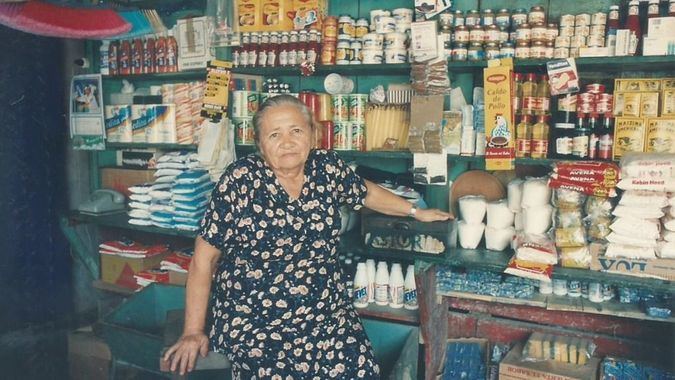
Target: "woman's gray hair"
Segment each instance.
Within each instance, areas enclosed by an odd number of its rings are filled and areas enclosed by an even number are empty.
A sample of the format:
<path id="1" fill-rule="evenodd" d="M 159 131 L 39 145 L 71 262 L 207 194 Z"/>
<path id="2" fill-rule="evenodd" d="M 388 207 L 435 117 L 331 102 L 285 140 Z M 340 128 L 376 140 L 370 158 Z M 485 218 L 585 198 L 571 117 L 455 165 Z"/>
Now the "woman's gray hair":
<path id="1" fill-rule="evenodd" d="M 254 115 L 252 120 L 253 124 L 255 141 L 257 146 L 260 140 L 260 133 L 262 126 L 262 121 L 269 109 L 276 107 L 289 105 L 294 106 L 298 109 L 306 121 L 313 133 L 315 129 L 313 114 L 306 105 L 297 98 L 291 95 L 283 94 L 281 95 L 269 97 L 260 107 Z"/>

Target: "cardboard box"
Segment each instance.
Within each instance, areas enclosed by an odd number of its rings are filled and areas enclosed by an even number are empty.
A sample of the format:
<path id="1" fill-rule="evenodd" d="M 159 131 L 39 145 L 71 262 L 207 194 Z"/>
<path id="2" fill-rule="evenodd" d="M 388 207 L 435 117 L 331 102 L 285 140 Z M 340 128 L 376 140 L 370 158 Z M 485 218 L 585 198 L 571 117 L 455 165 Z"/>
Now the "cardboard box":
<path id="1" fill-rule="evenodd" d="M 294 29 L 304 29 L 311 28 L 321 30 L 322 26 L 322 20 L 327 16 L 328 4 L 327 0 L 293 0 L 293 10 L 295 14 L 295 18 L 293 19 Z"/>
<path id="2" fill-rule="evenodd" d="M 103 168 L 101 171 L 101 184 L 102 188 L 113 189 L 128 196 L 131 194 L 128 190 L 129 187 L 134 185 L 151 182 L 155 180 L 154 176 L 155 170 L 140 170 L 132 169 L 110 168 Z"/>
<path id="3" fill-rule="evenodd" d="M 665 89 L 662 91 L 661 102 L 661 116 L 675 116 L 675 89 Z"/>
<path id="4" fill-rule="evenodd" d="M 632 78 L 628 79 L 615 79 L 615 91 L 630 92 L 652 92 L 659 91 L 664 80 L 659 78 Z"/>
<path id="5" fill-rule="evenodd" d="M 664 90 L 675 89 L 675 78 L 666 78 L 661 80 L 661 89 Z"/>
<path id="6" fill-rule="evenodd" d="M 583 47 L 579 48 L 579 56 L 582 57 L 603 57 L 610 56 L 610 48 L 608 47 Z"/>
<path id="7" fill-rule="evenodd" d="M 615 56 L 627 56 L 629 51 L 630 41 L 630 29 L 618 29 L 616 35 Z"/>
<path id="8" fill-rule="evenodd" d="M 499 379 L 516 380 L 529 380 L 534 379 L 557 380 L 581 380 L 596 379 L 600 358 L 593 357 L 583 366 L 565 363 L 551 361 L 531 362 L 522 361 L 522 354 L 523 344 L 520 343 L 513 347 L 499 365 Z"/>
<path id="9" fill-rule="evenodd" d="M 208 18 L 205 16 L 201 17 L 182 19 L 178 19 L 174 31 L 178 45 L 178 71 L 206 68 L 207 62 L 216 58 L 211 54 L 210 43 L 210 36 L 208 32 Z"/>
<path id="10" fill-rule="evenodd" d="M 657 17 L 648 19 L 648 25 L 647 34 L 650 39 L 658 39 L 660 38 L 664 40 L 672 39 L 673 35 L 673 30 L 675 30 L 675 17 Z"/>
<path id="11" fill-rule="evenodd" d="M 672 42 L 672 40 L 662 37 L 653 37 L 643 37 L 643 56 L 658 56 L 667 55 L 669 46 Z"/>
<path id="12" fill-rule="evenodd" d="M 641 94 L 640 101 L 640 112 L 639 117 L 655 117 L 659 116 L 659 92 L 646 92 Z"/>
<path id="13" fill-rule="evenodd" d="M 660 258 L 654 259 L 639 259 L 617 258 L 610 258 L 603 255 L 603 244 L 592 243 L 589 248 L 591 253 L 591 270 L 628 275 L 641 277 L 661 279 L 671 281 L 675 281 L 675 259 L 664 259 Z"/>
<path id="14" fill-rule="evenodd" d="M 133 276 L 137 273 L 146 269 L 159 268 L 162 260 L 171 253 L 168 249 L 166 253 L 154 255 L 146 258 L 132 258 L 106 254 L 100 254 L 101 270 L 101 281 L 113 284 L 133 289 L 137 288 L 136 281 Z"/>
<path id="15" fill-rule="evenodd" d="M 266 31 L 288 31 L 293 30 L 293 0 L 261 0 L 260 12 L 261 30 Z"/>
<path id="16" fill-rule="evenodd" d="M 184 286 L 185 286 L 187 282 L 187 278 L 188 274 L 174 271 L 169 271 L 169 284 Z"/>
<path id="17" fill-rule="evenodd" d="M 645 152 L 668 153 L 675 153 L 675 118 L 653 118 L 647 120 L 646 145 Z"/>
<path id="18" fill-rule="evenodd" d="M 618 117 L 615 122 L 614 145 L 614 152 L 613 156 L 615 160 L 621 158 L 625 152 L 644 152 L 646 129 L 646 120 L 642 118 L 622 117 Z"/>
<path id="19" fill-rule="evenodd" d="M 615 91 L 615 102 L 614 115 L 617 117 L 640 117 L 640 110 L 642 93 L 638 92 L 633 92 Z"/>
<path id="20" fill-rule="evenodd" d="M 236 15 L 238 22 L 239 32 L 246 32 L 259 31 L 262 25 L 261 19 L 262 15 L 261 8 L 261 0 L 237 0 L 235 10 L 237 11 Z"/>
<path id="21" fill-rule="evenodd" d="M 68 356 L 70 379 L 75 380 L 85 380 L 94 379 L 107 380 L 109 377 L 109 370 L 111 362 L 111 353 L 109 347 L 103 340 L 94 334 L 90 326 L 68 333 Z"/>
<path id="22" fill-rule="evenodd" d="M 485 156 L 486 170 L 513 170 L 515 158 L 515 130 L 512 104 L 513 92 L 512 80 L 513 68 L 513 59 L 488 60 L 488 66 L 484 71 L 485 117 L 485 127 L 487 143 Z"/>
<path id="23" fill-rule="evenodd" d="M 444 95 L 430 95 L 426 96 L 413 96 L 411 103 L 411 113 L 408 143 L 410 150 L 416 153 L 425 153 L 424 147 L 423 138 L 428 123 L 433 123 L 440 129 L 442 125 L 444 100 Z"/>

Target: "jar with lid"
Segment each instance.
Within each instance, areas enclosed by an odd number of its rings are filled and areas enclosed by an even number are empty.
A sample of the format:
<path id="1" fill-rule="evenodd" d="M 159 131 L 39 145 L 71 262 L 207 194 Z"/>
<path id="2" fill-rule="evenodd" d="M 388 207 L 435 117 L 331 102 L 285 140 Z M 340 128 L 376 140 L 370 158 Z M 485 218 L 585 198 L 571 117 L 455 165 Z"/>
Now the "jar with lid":
<path id="1" fill-rule="evenodd" d="M 466 61 L 468 56 L 468 51 L 467 44 L 462 42 L 455 42 L 454 45 L 452 52 L 452 60 L 455 61 Z"/>
<path id="2" fill-rule="evenodd" d="M 609 7 L 608 21 L 608 25 L 607 23 L 608 28 L 612 29 L 616 29 L 615 30 L 619 28 L 620 8 L 618 5 L 613 5 Z"/>
<path id="3" fill-rule="evenodd" d="M 548 59 L 552 59 L 554 56 L 555 51 L 554 44 L 553 42 L 547 42 L 546 41 L 545 46 L 544 58 Z"/>
<path id="4" fill-rule="evenodd" d="M 499 38 L 499 42 L 503 43 L 509 41 L 510 39 L 510 35 L 507 27 L 502 27 L 504 26 L 500 27 L 499 26 L 500 33 Z"/>
<path id="5" fill-rule="evenodd" d="M 573 158 L 573 139 L 576 135 L 575 130 L 575 125 L 572 123 L 556 123 L 552 135 L 552 144 L 551 148 L 556 158 Z"/>
<path id="6" fill-rule="evenodd" d="M 260 39 L 260 47 L 258 51 L 258 66 L 263 67 L 268 66 L 268 52 L 270 48 L 270 37 L 268 32 L 262 32 Z"/>
<path id="7" fill-rule="evenodd" d="M 338 34 L 338 18 L 334 16 L 329 16 L 325 18 L 324 17 L 322 33 L 324 39 L 336 39 Z"/>
<path id="8" fill-rule="evenodd" d="M 497 43 L 501 40 L 500 39 L 501 32 L 498 26 L 494 24 L 492 24 L 485 27 L 485 42 L 492 42 Z"/>
<path id="9" fill-rule="evenodd" d="M 548 122 L 549 118 L 549 115 L 541 115 L 536 117 L 536 123 L 532 127 L 531 156 L 533 158 L 546 158 L 548 154 L 549 134 L 549 126 Z"/>
<path id="10" fill-rule="evenodd" d="M 354 19 L 349 15 L 341 15 L 338 20 L 338 35 L 344 34 L 345 35 L 349 35 L 353 37 L 355 35 L 354 24 Z"/>
<path id="11" fill-rule="evenodd" d="M 519 25 L 516 31 L 516 41 L 519 42 L 527 42 L 529 43 L 531 39 L 531 30 L 530 25 L 525 23 L 526 24 L 523 24 Z"/>
<path id="12" fill-rule="evenodd" d="M 254 32 L 250 33 L 250 43 L 254 45 L 258 45 L 260 42 L 260 34 L 257 32 Z"/>
<path id="13" fill-rule="evenodd" d="M 454 41 L 454 42 L 461 43 L 468 43 L 470 40 L 470 34 L 469 30 L 466 26 L 462 25 L 455 27 L 455 30 L 453 35 Z"/>
<path id="14" fill-rule="evenodd" d="M 357 40 L 352 42 L 351 43 L 350 47 L 351 51 L 350 63 L 353 64 L 360 64 L 362 61 L 362 42 Z"/>
<path id="15" fill-rule="evenodd" d="M 515 56 L 515 47 L 513 43 L 511 42 L 504 42 L 501 44 L 500 53 L 500 58 L 514 58 Z"/>
<path id="16" fill-rule="evenodd" d="M 369 33 L 369 23 L 367 19 L 365 18 L 360 18 L 356 21 L 355 26 L 355 37 L 358 38 L 362 38 L 365 34 Z"/>
<path id="17" fill-rule="evenodd" d="M 531 24 L 531 41 L 545 41 L 547 36 L 547 28 L 546 24 L 539 22 Z"/>
<path id="18" fill-rule="evenodd" d="M 648 18 L 655 18 L 660 16 L 660 10 L 659 6 L 660 4 L 660 0 L 649 0 L 648 4 L 647 15 Z"/>
<path id="19" fill-rule="evenodd" d="M 351 53 L 351 42 L 347 40 L 341 40 L 337 43 L 335 59 L 336 59 L 336 64 L 340 65 L 344 64 L 348 64 L 351 59 L 352 54 Z"/>
<path id="20" fill-rule="evenodd" d="M 485 56 L 487 60 L 496 59 L 500 58 L 500 49 L 497 42 L 489 42 L 486 44 L 485 51 Z"/>
<path id="21" fill-rule="evenodd" d="M 534 6 L 530 8 L 527 19 L 530 24 L 539 23 L 545 23 L 546 19 L 546 14 L 544 8 L 541 6 Z"/>
<path id="22" fill-rule="evenodd" d="M 309 63 L 316 64 L 317 62 L 317 57 L 319 53 L 319 46 L 318 37 L 315 35 L 314 39 L 312 39 L 312 35 L 310 32 L 310 36 L 309 41 L 307 44 L 306 54 L 306 58 Z"/>
<path id="23" fill-rule="evenodd" d="M 546 39 L 545 37 L 546 42 L 554 42 L 558 35 L 558 25 L 554 23 L 549 23 L 547 26 Z"/>
<path id="24" fill-rule="evenodd" d="M 530 58 L 530 47 L 529 42 L 521 41 L 522 42 L 517 42 L 515 49 L 515 58 L 518 59 L 526 59 Z"/>
<path id="25" fill-rule="evenodd" d="M 533 41 L 531 44 L 529 58 L 534 59 L 541 59 L 545 58 L 545 51 L 546 47 L 544 42 L 542 41 Z"/>
<path id="26" fill-rule="evenodd" d="M 511 20 L 511 16 L 509 10 L 505 8 L 499 10 L 495 17 L 495 23 L 500 27 L 504 27 L 508 28 L 510 25 Z"/>
<path id="27" fill-rule="evenodd" d="M 590 130 L 587 128 L 575 128 L 572 143 L 572 156 L 579 158 L 586 158 L 588 155 L 590 135 Z"/>
<path id="28" fill-rule="evenodd" d="M 528 15 L 526 9 L 522 8 L 515 9 L 511 16 L 511 26 L 512 28 L 516 28 L 521 25 L 527 23 Z"/>
<path id="29" fill-rule="evenodd" d="M 439 15 L 439 23 L 442 29 L 451 29 L 454 25 L 454 13 L 453 13 L 449 11 L 445 11 Z"/>
<path id="30" fill-rule="evenodd" d="M 289 39 L 288 58 L 288 66 L 294 66 L 299 64 L 298 57 L 298 49 L 299 33 L 296 31 L 291 31 Z"/>
<path id="31" fill-rule="evenodd" d="M 453 26 L 456 27 L 461 26 L 465 26 L 465 18 L 464 13 L 460 10 L 456 10 L 454 13 Z"/>
<path id="32" fill-rule="evenodd" d="M 479 25 L 474 25 L 476 26 L 471 27 L 469 34 L 469 41 L 472 43 L 476 42 L 481 43 L 485 40 L 485 32 L 483 27 Z"/>
<path id="33" fill-rule="evenodd" d="M 474 27 L 472 26 L 480 25 L 480 20 L 481 16 L 479 11 L 474 9 L 475 10 L 470 10 L 467 14 L 465 18 L 465 25 L 469 27 Z"/>
<path id="34" fill-rule="evenodd" d="M 482 46 L 482 43 L 478 42 L 471 42 L 471 43 L 468 49 L 467 58 L 470 61 L 480 61 L 485 59 L 485 53 Z"/>
<path id="35" fill-rule="evenodd" d="M 482 15 L 482 24 L 483 26 L 487 26 L 495 24 L 495 14 L 492 9 L 484 9 Z"/>

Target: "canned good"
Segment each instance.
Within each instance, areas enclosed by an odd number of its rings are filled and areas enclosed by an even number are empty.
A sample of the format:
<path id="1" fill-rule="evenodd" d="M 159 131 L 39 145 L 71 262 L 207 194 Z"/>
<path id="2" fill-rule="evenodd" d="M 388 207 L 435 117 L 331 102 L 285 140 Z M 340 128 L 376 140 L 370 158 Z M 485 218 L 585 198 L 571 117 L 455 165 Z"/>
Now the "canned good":
<path id="1" fill-rule="evenodd" d="M 516 33 L 516 41 L 519 42 L 529 42 L 531 39 L 532 34 L 531 33 L 531 29 L 529 25 L 527 24 L 522 24 L 517 28 Z"/>
<path id="2" fill-rule="evenodd" d="M 587 37 L 587 41 L 586 45 L 589 47 L 604 47 L 605 45 L 605 39 L 603 35 L 591 35 Z"/>
<path id="3" fill-rule="evenodd" d="M 383 46 L 384 39 L 383 35 L 375 33 L 369 33 L 363 36 L 363 48 L 366 49 L 374 48 L 381 49 Z"/>
<path id="4" fill-rule="evenodd" d="M 349 120 L 356 122 L 365 122 L 365 111 L 367 106 L 368 98 L 368 94 L 353 94 L 349 96 Z"/>
<path id="5" fill-rule="evenodd" d="M 482 44 L 479 42 L 472 42 L 469 47 L 468 52 L 467 59 L 470 61 L 480 61 L 485 59 L 485 53 L 483 49 Z"/>
<path id="6" fill-rule="evenodd" d="M 605 25 L 592 25 L 590 28 L 590 35 L 599 35 L 604 37 L 605 33 Z"/>
<path id="7" fill-rule="evenodd" d="M 483 10 L 482 19 L 482 25 L 485 26 L 494 25 L 495 23 L 495 15 L 492 9 L 485 9 Z"/>
<path id="8" fill-rule="evenodd" d="M 586 42 L 586 38 L 583 36 L 573 36 L 570 41 L 570 46 L 575 48 L 584 47 Z"/>
<path id="9" fill-rule="evenodd" d="M 545 43 L 544 58 L 549 59 L 553 58 L 554 54 L 554 43 L 552 42 L 547 42 Z"/>
<path id="10" fill-rule="evenodd" d="M 336 60 L 336 46 L 335 44 L 325 43 L 322 48 L 321 55 L 321 64 L 324 65 L 334 65 Z"/>
<path id="11" fill-rule="evenodd" d="M 608 301 L 614 298 L 615 296 L 615 292 L 613 287 L 609 284 L 603 283 L 602 286 L 602 292 L 604 301 Z"/>
<path id="12" fill-rule="evenodd" d="M 558 59 L 565 58 L 569 58 L 569 48 L 567 47 L 556 47 L 554 50 L 554 58 Z"/>
<path id="13" fill-rule="evenodd" d="M 571 27 L 561 27 L 558 35 L 564 37 L 570 37 L 574 36 L 575 32 L 575 27 L 573 27 L 569 26 Z"/>
<path id="14" fill-rule="evenodd" d="M 501 31 L 499 27 L 493 24 L 486 27 L 485 36 L 485 41 L 487 42 L 491 42 L 498 43 L 500 40 Z"/>
<path id="15" fill-rule="evenodd" d="M 547 36 L 547 28 L 546 24 L 539 22 L 537 23 L 531 24 L 531 40 L 534 41 L 545 41 Z"/>
<path id="16" fill-rule="evenodd" d="M 405 48 L 389 48 L 384 50 L 384 57 L 385 63 L 390 64 L 394 64 L 405 63 L 407 59 L 408 53 Z"/>
<path id="17" fill-rule="evenodd" d="M 576 26 L 575 29 L 574 35 L 576 36 L 580 36 L 587 37 L 589 34 L 590 36 L 590 26 Z"/>
<path id="18" fill-rule="evenodd" d="M 546 19 L 546 14 L 544 8 L 541 6 L 533 6 L 528 14 L 528 18 L 527 19 L 529 24 L 541 23 L 545 23 Z"/>
<path id="19" fill-rule="evenodd" d="M 471 43 L 477 42 L 482 43 L 485 39 L 485 32 L 483 27 L 479 25 L 478 25 L 471 27 L 469 35 L 469 39 Z"/>
<path id="20" fill-rule="evenodd" d="M 394 32 L 392 33 L 388 33 L 384 35 L 384 47 L 385 49 L 389 48 L 404 49 L 406 40 L 407 39 L 407 35 L 403 33 Z"/>
<path id="21" fill-rule="evenodd" d="M 349 95 L 332 95 L 333 111 L 333 121 L 338 122 L 349 121 Z"/>
<path id="22" fill-rule="evenodd" d="M 380 34 L 384 34 L 396 31 L 396 21 L 393 17 L 387 16 L 381 16 L 375 19 L 375 32 Z"/>
<path id="23" fill-rule="evenodd" d="M 375 9 L 370 11 L 370 31 L 372 32 L 376 31 L 376 20 L 380 18 L 381 17 L 386 17 L 391 16 L 391 12 L 387 10 L 379 9 Z"/>
<path id="24" fill-rule="evenodd" d="M 596 12 L 598 13 L 594 13 L 591 17 L 591 25 L 602 25 L 602 26 L 606 25 L 607 21 L 607 13 L 601 12 Z"/>
<path id="25" fill-rule="evenodd" d="M 591 23 L 591 15 L 586 13 L 582 13 L 584 14 L 579 14 L 575 16 L 575 26 L 589 26 Z"/>
<path id="26" fill-rule="evenodd" d="M 536 59 L 541 59 L 545 58 L 545 53 L 546 47 L 544 42 L 542 41 L 533 41 L 530 47 L 530 51 L 529 58 Z"/>
<path id="27" fill-rule="evenodd" d="M 555 47 L 558 48 L 563 48 L 561 47 L 569 48 L 571 43 L 571 39 L 569 37 L 557 36 L 555 40 Z"/>
<path id="28" fill-rule="evenodd" d="M 453 27 L 465 26 L 465 18 L 464 14 L 461 10 L 456 10 L 454 13 Z"/>
<path id="29" fill-rule="evenodd" d="M 360 18 L 356 21 L 355 26 L 355 37 L 357 38 L 361 38 L 368 33 L 369 33 L 369 23 L 367 19 L 364 18 Z"/>
<path id="30" fill-rule="evenodd" d="M 587 93 L 608 95 L 610 94 L 604 94 L 606 87 L 602 84 L 597 83 L 594 83 L 586 85 L 586 91 Z"/>
<path id="31" fill-rule="evenodd" d="M 565 14 L 560 17 L 560 26 L 563 27 L 574 27 L 575 25 L 575 15 L 569 14 Z"/>
<path id="32" fill-rule="evenodd" d="M 392 15 L 395 19 L 397 21 L 403 21 L 407 23 L 411 23 L 413 20 L 413 10 L 409 8 L 397 8 L 392 11 Z"/>
<path id="33" fill-rule="evenodd" d="M 488 60 L 501 58 L 500 57 L 500 49 L 497 43 L 493 42 L 488 42 L 485 48 L 485 56 Z"/>
<path id="34" fill-rule="evenodd" d="M 235 144 L 240 145 L 254 145 L 255 143 L 254 131 L 252 118 L 237 118 L 233 117 L 233 120 L 235 132 Z"/>
<path id="35" fill-rule="evenodd" d="M 334 145 L 334 125 L 332 121 L 321 121 L 320 123 L 322 127 L 322 148 L 328 150 L 333 149 Z"/>
<path id="36" fill-rule="evenodd" d="M 465 26 L 461 25 L 456 27 L 453 35 L 454 41 L 454 42 L 463 43 L 468 43 L 470 40 L 470 34 L 469 29 Z"/>
<path id="37" fill-rule="evenodd" d="M 551 23 L 547 25 L 547 27 L 546 38 L 544 39 L 548 42 L 554 42 L 556 38 L 558 35 L 558 28 L 557 24 L 553 23 Z"/>
<path id="38" fill-rule="evenodd" d="M 347 121 L 341 121 L 339 122 L 334 122 L 333 131 L 333 150 L 351 150 L 351 123 Z"/>
<path id="39" fill-rule="evenodd" d="M 365 151 L 366 147 L 365 140 L 365 122 L 351 122 L 350 125 L 351 132 L 350 136 L 351 138 L 349 146 L 349 150 Z"/>
<path id="40" fill-rule="evenodd" d="M 352 64 L 357 63 L 361 63 L 362 59 L 362 43 L 359 41 L 353 41 L 350 46 L 352 54 L 351 57 L 351 62 Z"/>
<path id="41" fill-rule="evenodd" d="M 500 50 L 500 57 L 503 58 L 511 58 L 515 57 L 515 48 L 512 42 L 506 42 L 502 44 Z"/>
<path id="42" fill-rule="evenodd" d="M 568 283 L 568 296 L 574 298 L 581 297 L 581 282 L 577 280 L 570 280 Z"/>
<path id="43" fill-rule="evenodd" d="M 338 65 L 340 61 L 344 62 L 345 60 L 347 65 L 352 58 L 351 43 L 343 40 L 338 42 L 336 49 L 336 54 L 335 58 Z"/>
<path id="44" fill-rule="evenodd" d="M 384 59 L 384 54 L 382 48 L 364 48 L 362 51 L 363 58 L 362 61 L 365 64 L 381 64 Z"/>
<path id="45" fill-rule="evenodd" d="M 520 59 L 528 59 L 530 56 L 530 47 L 528 42 L 522 41 L 517 43 L 515 50 L 515 58 Z"/>
<path id="46" fill-rule="evenodd" d="M 515 28 L 523 24 L 527 23 L 527 17 L 528 17 L 526 9 L 522 8 L 519 8 L 515 10 L 511 16 L 511 25 L 514 29 Z"/>
<path id="47" fill-rule="evenodd" d="M 466 61 L 468 57 L 468 49 L 466 43 L 455 43 L 455 44 L 452 51 L 452 60 L 455 61 Z"/>
<path id="48" fill-rule="evenodd" d="M 569 49 L 569 53 L 568 57 L 571 58 L 575 58 L 579 57 L 579 48 L 577 47 L 572 47 Z"/>
<path id="49" fill-rule="evenodd" d="M 477 26 L 480 25 L 480 17 L 481 19 L 480 12 L 477 10 L 470 10 L 467 14 L 465 18 L 465 25 L 469 27 Z"/>
<path id="50" fill-rule="evenodd" d="M 246 118 L 252 117 L 256 113 L 259 108 L 260 101 L 258 92 L 248 91 L 233 91 L 232 109 L 232 113 L 233 117 Z"/>
<path id="51" fill-rule="evenodd" d="M 568 291 L 567 286 L 567 281 L 563 279 L 553 279 L 552 282 L 553 288 L 553 292 L 554 294 L 559 296 L 563 296 L 567 295 Z"/>
<path id="52" fill-rule="evenodd" d="M 508 9 L 502 8 L 504 9 L 500 9 L 496 15 L 495 19 L 495 23 L 499 26 L 508 28 L 510 25 L 511 17 L 510 13 Z"/>

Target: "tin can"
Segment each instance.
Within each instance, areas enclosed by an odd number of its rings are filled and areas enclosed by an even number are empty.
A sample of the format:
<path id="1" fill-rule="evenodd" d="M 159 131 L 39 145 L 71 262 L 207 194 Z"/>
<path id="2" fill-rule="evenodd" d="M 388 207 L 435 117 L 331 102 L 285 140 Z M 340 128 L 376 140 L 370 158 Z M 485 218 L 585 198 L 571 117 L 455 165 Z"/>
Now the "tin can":
<path id="1" fill-rule="evenodd" d="M 365 121 L 365 113 L 368 100 L 368 94 L 350 94 L 349 97 L 349 121 L 364 123 Z"/>
<path id="2" fill-rule="evenodd" d="M 602 285 L 602 292 L 604 301 L 608 301 L 614 298 L 615 297 L 615 293 L 614 289 L 610 284 L 604 283 Z"/>
<path id="3" fill-rule="evenodd" d="M 568 283 L 568 296 L 574 298 L 581 297 L 581 282 L 577 280 L 570 280 Z"/>
<path id="4" fill-rule="evenodd" d="M 556 48 L 560 48 L 564 47 L 565 48 L 569 48 L 571 45 L 571 39 L 568 37 L 558 36 L 560 37 L 556 37 L 555 42 L 555 46 Z"/>
<path id="5" fill-rule="evenodd" d="M 351 57 L 351 64 L 360 64 L 362 60 L 362 43 L 359 41 L 353 41 L 350 46 L 352 54 Z"/>
<path id="6" fill-rule="evenodd" d="M 601 12 L 596 12 L 598 13 L 594 13 L 591 17 L 591 25 L 602 25 L 602 26 L 606 25 L 607 21 L 607 13 Z"/>
<path id="7" fill-rule="evenodd" d="M 351 122 L 350 125 L 351 133 L 350 150 L 365 151 L 366 147 L 365 136 L 365 122 Z"/>
<path id="8" fill-rule="evenodd" d="M 386 17 L 391 16 L 391 12 L 387 10 L 379 9 L 374 9 L 370 11 L 370 31 L 372 32 L 376 31 L 376 24 L 377 20 L 381 17 Z"/>
<path id="9" fill-rule="evenodd" d="M 589 34 L 590 36 L 590 26 L 584 25 L 586 26 L 576 26 L 575 28 L 574 35 L 576 36 L 580 36 L 587 37 Z"/>
<path id="10" fill-rule="evenodd" d="M 349 121 L 349 95 L 332 95 L 333 111 L 333 121 L 336 122 Z"/>
<path id="11" fill-rule="evenodd" d="M 336 52 L 336 47 L 335 43 L 324 43 L 322 48 L 321 55 L 321 64 L 324 65 L 333 65 L 335 64 Z"/>
<path id="12" fill-rule="evenodd" d="M 563 296 L 567 295 L 568 291 L 567 285 L 567 281 L 563 279 L 554 279 L 552 280 L 553 288 L 553 292 L 554 294 L 559 296 Z"/>
<path id="13" fill-rule="evenodd" d="M 322 127 L 322 143 L 321 148 L 329 150 L 334 148 L 334 125 L 332 121 L 321 121 L 320 123 Z"/>
<path id="14" fill-rule="evenodd" d="M 603 36 L 604 38 L 605 32 L 605 26 L 603 25 L 592 25 L 590 28 L 590 35 L 596 35 Z"/>
<path id="15" fill-rule="evenodd" d="M 548 42 L 554 42 L 558 35 L 558 28 L 557 24 L 553 23 L 551 23 L 547 25 L 547 27 L 546 38 L 544 39 Z"/>
<path id="16" fill-rule="evenodd" d="M 338 34 L 338 18 L 334 16 L 329 16 L 324 19 L 322 33 L 324 39 L 336 39 Z"/>
<path id="17" fill-rule="evenodd" d="M 584 14 L 579 14 L 575 16 L 575 25 L 576 27 L 581 26 L 589 26 L 591 23 L 591 15 L 586 13 L 582 13 Z"/>
<path id="18" fill-rule="evenodd" d="M 334 122 L 333 133 L 333 150 L 351 150 L 351 123 L 344 121 L 339 122 Z"/>
<path id="19" fill-rule="evenodd" d="M 537 23 L 545 23 L 546 19 L 546 14 L 544 8 L 541 6 L 533 6 L 530 10 L 527 17 L 528 23 L 532 24 Z"/>
<path id="20" fill-rule="evenodd" d="M 560 26 L 563 27 L 574 27 L 575 25 L 575 15 L 569 14 L 565 14 L 560 17 Z"/>
<path id="21" fill-rule="evenodd" d="M 365 34 L 369 33 L 369 23 L 367 19 L 363 18 L 360 18 L 356 21 L 355 26 L 355 37 L 358 38 L 362 38 Z"/>
<path id="22" fill-rule="evenodd" d="M 352 37 L 355 35 L 355 24 L 354 20 L 351 16 L 347 15 L 341 15 L 338 20 L 338 35 L 345 34 L 343 35 L 348 35 Z"/>
<path id="23" fill-rule="evenodd" d="M 337 43 L 335 59 L 337 64 L 341 64 L 338 62 L 347 62 L 348 65 L 352 57 L 351 44 L 349 41 L 342 40 Z"/>
<path id="24" fill-rule="evenodd" d="M 558 59 L 565 58 L 569 58 L 569 53 L 570 49 L 567 47 L 558 47 L 554 49 L 554 58 Z"/>
<path id="25" fill-rule="evenodd" d="M 562 37 L 570 37 L 574 36 L 575 32 L 575 27 L 567 26 L 562 26 L 559 31 L 559 33 L 558 35 Z"/>
<path id="26" fill-rule="evenodd" d="M 235 144 L 240 145 L 252 145 L 255 143 L 254 134 L 254 130 L 253 125 L 252 118 L 237 118 L 233 117 L 233 121 L 235 130 Z"/>

